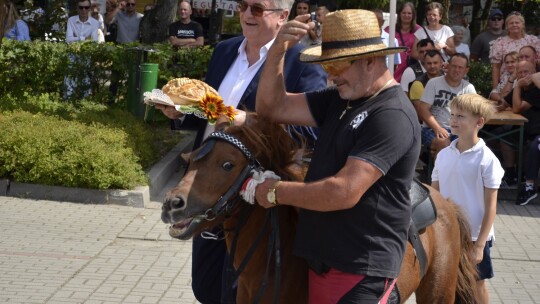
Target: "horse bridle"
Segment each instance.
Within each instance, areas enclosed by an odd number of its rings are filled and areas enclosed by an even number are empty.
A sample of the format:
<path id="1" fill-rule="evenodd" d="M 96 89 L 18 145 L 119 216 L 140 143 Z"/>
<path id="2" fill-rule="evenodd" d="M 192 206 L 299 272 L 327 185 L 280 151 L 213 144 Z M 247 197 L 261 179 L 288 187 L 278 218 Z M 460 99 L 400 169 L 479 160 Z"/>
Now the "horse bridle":
<path id="1" fill-rule="evenodd" d="M 201 146 L 211 140 L 221 140 L 229 143 L 241 151 L 248 161 L 246 165 L 231 187 L 221 196 L 213 207 L 206 210 L 204 214 L 204 219 L 211 221 L 230 210 L 233 206 L 236 200 L 231 200 L 232 197 L 239 192 L 244 183 L 252 174 L 253 170 L 259 171 L 264 170 L 258 161 L 244 144 L 237 138 L 229 134 L 219 131 L 210 134 L 205 140 Z"/>
<path id="2" fill-rule="evenodd" d="M 247 265 L 247 263 L 262 240 L 267 222 L 270 221 L 272 230 L 269 239 L 269 245 L 267 254 L 266 269 L 264 277 L 263 284 L 257 293 L 255 298 L 254 303 L 258 303 L 261 299 L 268 284 L 269 270 L 269 265 L 273 249 L 275 261 L 274 303 L 277 303 L 279 292 L 279 285 L 281 273 L 281 263 L 280 259 L 281 253 L 277 210 L 271 207 L 259 234 L 249 249 L 237 270 L 234 269 L 233 263 L 233 259 L 239 232 L 241 228 L 247 219 L 248 214 L 244 213 L 236 229 L 236 233 L 230 249 L 230 253 L 227 258 L 227 280 L 233 278 L 234 282 L 233 287 L 237 284 L 237 278 Z M 260 163 L 243 143 L 237 138 L 221 131 L 217 131 L 210 134 L 203 142 L 202 147 L 210 141 L 215 140 L 222 140 L 232 145 L 242 152 L 248 161 L 246 165 L 231 187 L 220 197 L 215 205 L 205 211 L 204 216 L 206 220 L 211 221 L 225 213 L 233 207 L 237 200 L 231 200 L 232 197 L 239 192 L 245 181 L 252 175 L 252 170 L 265 171 Z M 201 149 L 200 154 L 195 156 L 195 160 L 201 159 L 213 148 L 211 147 Z M 225 302 L 224 297 L 221 301 Z"/>

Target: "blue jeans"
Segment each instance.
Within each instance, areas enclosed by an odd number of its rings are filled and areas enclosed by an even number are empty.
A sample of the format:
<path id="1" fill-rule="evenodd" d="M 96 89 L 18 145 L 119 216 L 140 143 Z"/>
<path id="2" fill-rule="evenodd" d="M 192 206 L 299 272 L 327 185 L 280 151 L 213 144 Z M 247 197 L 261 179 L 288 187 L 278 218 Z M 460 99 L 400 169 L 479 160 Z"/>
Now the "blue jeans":
<path id="1" fill-rule="evenodd" d="M 477 265 L 479 280 L 490 279 L 494 277 L 494 273 L 492 261 L 490 255 L 490 249 L 492 246 L 492 240 L 486 242 L 483 253 L 483 257 L 482 261 L 478 264 Z"/>
<path id="2" fill-rule="evenodd" d="M 427 127 L 422 127 L 421 134 L 421 142 L 422 146 L 430 147 L 432 142 L 435 137 L 435 133 L 434 132 L 431 128 Z M 457 136 L 452 134 L 450 130 L 446 128 L 450 136 L 449 138 L 451 142 L 452 141 L 457 138 Z"/>

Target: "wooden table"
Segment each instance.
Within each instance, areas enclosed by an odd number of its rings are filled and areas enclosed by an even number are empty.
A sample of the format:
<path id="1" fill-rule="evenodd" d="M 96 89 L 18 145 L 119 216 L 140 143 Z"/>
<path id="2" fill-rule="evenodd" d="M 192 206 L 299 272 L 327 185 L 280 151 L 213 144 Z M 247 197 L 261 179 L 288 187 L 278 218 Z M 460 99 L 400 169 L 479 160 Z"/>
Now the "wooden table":
<path id="1" fill-rule="evenodd" d="M 480 134 L 488 135 L 483 137 L 484 141 L 486 142 L 494 140 L 499 140 L 505 143 L 514 148 L 518 148 L 518 154 L 517 183 L 518 187 L 520 186 L 522 173 L 523 152 L 524 130 L 524 125 L 528 120 L 520 114 L 516 114 L 511 111 L 505 110 L 506 111 L 497 112 L 485 125 L 506 125 L 519 126 L 519 128 L 510 130 L 500 134 L 494 134 L 488 131 L 481 129 Z M 518 146 L 517 146 L 503 137 L 519 132 L 519 142 Z"/>

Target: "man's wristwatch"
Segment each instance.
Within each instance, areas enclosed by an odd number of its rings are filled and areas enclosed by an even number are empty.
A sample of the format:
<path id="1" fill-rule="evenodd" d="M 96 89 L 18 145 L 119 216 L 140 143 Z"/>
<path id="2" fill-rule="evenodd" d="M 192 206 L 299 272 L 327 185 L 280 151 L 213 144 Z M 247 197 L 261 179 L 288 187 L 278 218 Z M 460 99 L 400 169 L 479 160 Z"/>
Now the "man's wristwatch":
<path id="1" fill-rule="evenodd" d="M 267 195 L 267 199 L 269 203 L 275 206 L 278 205 L 277 197 L 276 192 L 277 188 L 281 182 L 280 181 L 276 181 L 269 189 Z"/>

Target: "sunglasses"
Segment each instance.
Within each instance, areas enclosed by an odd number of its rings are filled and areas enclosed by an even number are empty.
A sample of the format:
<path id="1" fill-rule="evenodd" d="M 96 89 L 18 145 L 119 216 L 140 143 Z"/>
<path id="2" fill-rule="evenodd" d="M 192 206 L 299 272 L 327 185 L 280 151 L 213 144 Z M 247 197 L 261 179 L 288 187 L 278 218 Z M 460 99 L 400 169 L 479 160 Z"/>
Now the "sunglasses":
<path id="1" fill-rule="evenodd" d="M 513 11 L 507 15 L 509 16 L 513 15 L 516 16 L 521 16 L 522 14 L 518 11 Z"/>
<path id="2" fill-rule="evenodd" d="M 494 17 L 489 19 L 492 21 L 500 21 L 503 19 L 499 17 Z"/>
<path id="3" fill-rule="evenodd" d="M 90 6 L 78 6 L 79 10 L 89 10 L 90 8 Z"/>
<path id="4" fill-rule="evenodd" d="M 354 62 L 355 61 L 339 61 L 335 62 L 321 63 L 322 68 L 326 71 L 327 74 L 334 75 L 339 75 L 349 68 L 350 67 L 351 67 Z"/>
<path id="5" fill-rule="evenodd" d="M 130 6 L 133 7 L 137 4 L 133 3 L 126 3 L 126 6 Z"/>
<path id="6" fill-rule="evenodd" d="M 284 10 L 280 8 L 271 9 L 265 8 L 262 4 L 256 3 L 250 5 L 245 1 L 240 1 L 237 6 L 239 11 L 243 13 L 249 8 L 247 7 L 249 7 L 253 16 L 258 17 L 262 17 L 265 11 L 269 11 L 273 12 L 280 11 Z"/>

